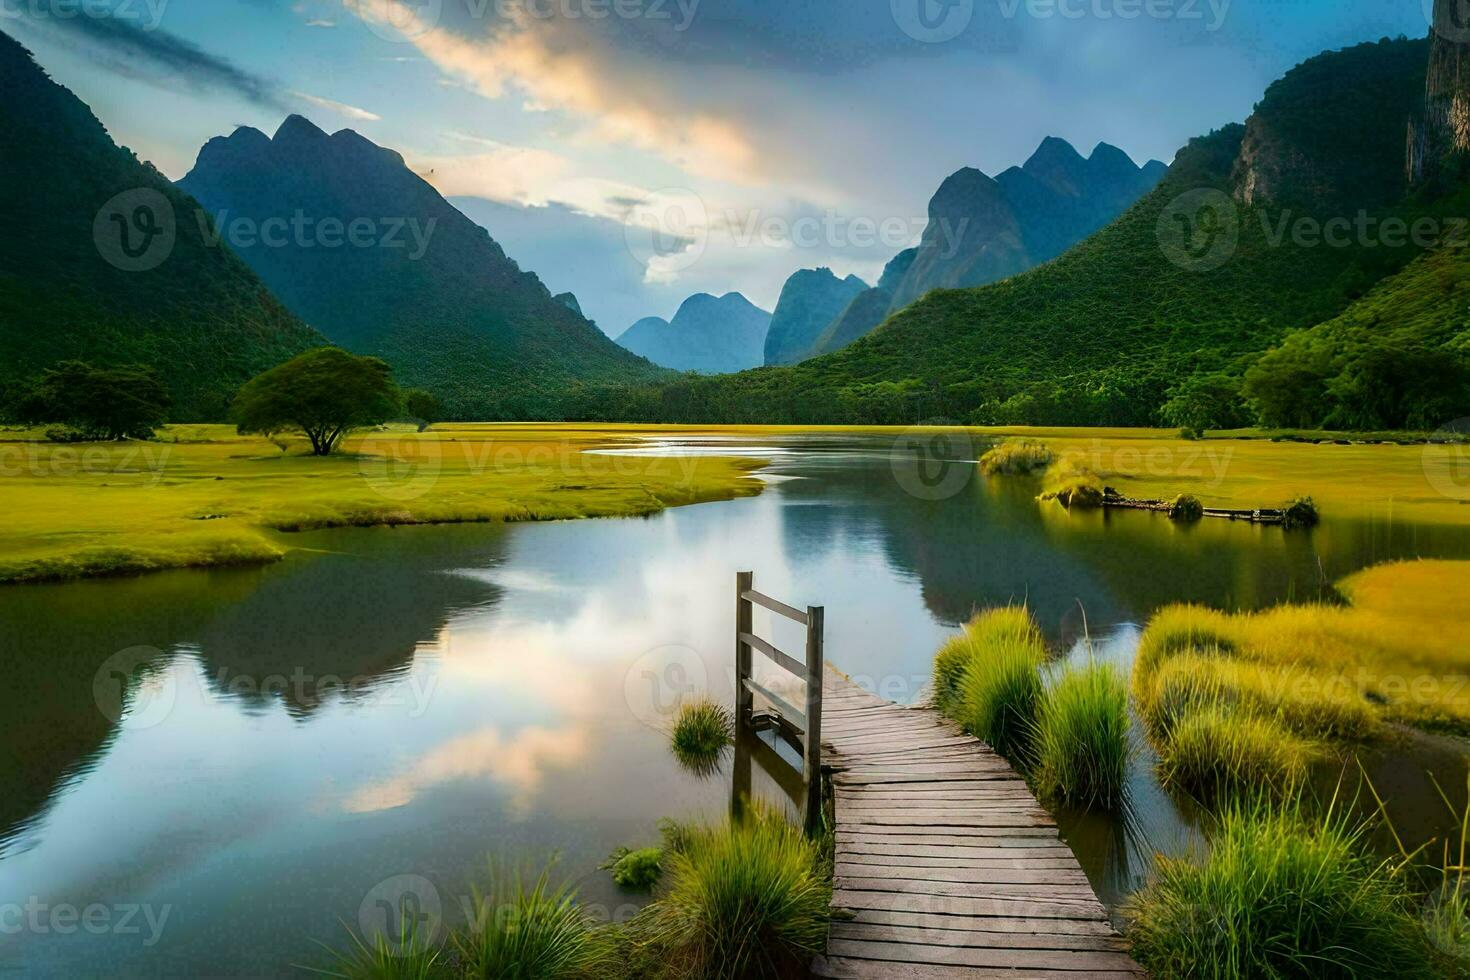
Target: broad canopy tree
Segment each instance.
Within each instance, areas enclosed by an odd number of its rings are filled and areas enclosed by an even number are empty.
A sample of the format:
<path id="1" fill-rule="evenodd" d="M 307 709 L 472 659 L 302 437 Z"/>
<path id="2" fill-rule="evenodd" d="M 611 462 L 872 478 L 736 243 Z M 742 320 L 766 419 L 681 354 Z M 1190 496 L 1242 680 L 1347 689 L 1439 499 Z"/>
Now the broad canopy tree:
<path id="1" fill-rule="evenodd" d="M 314 455 L 328 456 L 348 432 L 355 428 L 377 424 L 393 416 L 399 409 L 399 394 L 391 379 L 391 367 L 379 358 L 355 356 L 335 346 L 311 350 L 254 378 L 243 387 L 234 402 L 231 415 L 240 433 L 269 434 L 295 428 L 301 430 L 311 442 Z"/>
<path id="2" fill-rule="evenodd" d="M 64 361 L 43 372 L 37 380 L 19 390 L 9 413 L 24 424 L 59 423 L 69 427 L 83 438 L 97 440 L 148 439 L 167 419 L 170 402 L 169 392 L 153 369 L 142 365 L 99 367 L 80 361 Z"/>

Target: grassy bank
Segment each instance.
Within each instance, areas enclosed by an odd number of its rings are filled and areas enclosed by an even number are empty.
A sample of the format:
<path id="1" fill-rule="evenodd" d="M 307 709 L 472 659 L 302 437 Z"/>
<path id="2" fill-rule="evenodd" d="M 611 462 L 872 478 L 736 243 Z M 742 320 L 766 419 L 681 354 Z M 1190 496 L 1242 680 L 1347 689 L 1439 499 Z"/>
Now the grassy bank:
<path id="1" fill-rule="evenodd" d="M 8 517 L 0 533 L 0 582 L 51 580 L 182 567 L 268 562 L 279 558 L 290 544 L 274 532 L 326 527 L 527 520 L 646 515 L 668 507 L 758 493 L 761 485 L 751 474 L 761 463 L 747 459 L 602 455 L 585 451 L 629 445 L 636 430 L 613 426 L 444 425 L 422 435 L 411 430 L 363 433 L 348 439 L 340 456 L 310 457 L 304 439 L 239 437 L 227 426 L 177 426 L 162 431 L 158 442 L 62 446 L 40 441 L 32 432 L 0 432 L 0 494 Z"/>

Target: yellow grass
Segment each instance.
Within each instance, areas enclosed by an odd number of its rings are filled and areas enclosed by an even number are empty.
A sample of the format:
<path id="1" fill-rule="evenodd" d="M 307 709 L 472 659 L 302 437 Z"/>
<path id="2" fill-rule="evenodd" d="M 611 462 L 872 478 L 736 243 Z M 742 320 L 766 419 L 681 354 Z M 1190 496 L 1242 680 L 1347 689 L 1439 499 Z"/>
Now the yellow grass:
<path id="1" fill-rule="evenodd" d="M 361 433 L 349 439 L 340 455 L 326 458 L 307 456 L 304 439 L 285 438 L 284 449 L 260 437 L 239 437 L 227 426 L 178 426 L 163 430 L 160 442 L 61 446 L 35 440 L 31 433 L 0 432 L 0 503 L 6 515 L 0 526 L 0 582 L 64 578 L 175 567 L 271 561 L 290 547 L 289 537 L 272 532 L 331 526 L 530 520 L 649 514 L 670 506 L 756 494 L 762 485 L 751 475 L 759 460 L 707 457 L 639 457 L 590 454 L 583 451 L 633 443 L 634 429 L 611 426 L 482 425 L 442 425 L 423 435 L 409 430 Z"/>
<path id="2" fill-rule="evenodd" d="M 1370 737 L 1381 722 L 1396 722 L 1433 730 L 1470 733 L 1470 643 L 1466 643 L 1464 603 L 1470 592 L 1470 562 L 1420 561 L 1388 564 L 1362 571 L 1338 583 L 1347 605 L 1289 605 L 1257 613 L 1227 614 L 1188 605 L 1164 609 L 1152 620 L 1141 641 L 1134 674 L 1134 693 L 1151 730 L 1158 734 L 1189 709 L 1180 705 L 1213 685 L 1225 693 L 1216 698 L 1277 721 L 1299 734 L 1338 738 Z"/>

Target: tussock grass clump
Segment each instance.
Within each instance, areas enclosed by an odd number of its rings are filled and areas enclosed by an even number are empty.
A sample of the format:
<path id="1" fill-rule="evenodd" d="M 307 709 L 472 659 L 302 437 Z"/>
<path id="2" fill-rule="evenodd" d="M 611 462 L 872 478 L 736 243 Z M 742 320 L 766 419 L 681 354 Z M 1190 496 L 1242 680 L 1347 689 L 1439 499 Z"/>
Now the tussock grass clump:
<path id="1" fill-rule="evenodd" d="M 943 713 L 950 714 L 956 706 L 964 676 L 974 655 L 973 641 L 967 630 L 945 642 L 936 655 L 933 670 L 933 699 L 935 707 Z"/>
<path id="2" fill-rule="evenodd" d="M 1216 802 L 1266 791 L 1284 797 L 1299 788 L 1319 750 L 1275 720 L 1236 711 L 1220 705 L 1206 707 L 1183 716 L 1158 747 L 1160 779 L 1164 784 L 1188 793 L 1202 802 Z"/>
<path id="3" fill-rule="evenodd" d="M 1318 508 L 1310 496 L 1296 498 L 1285 508 L 1284 519 L 1284 527 L 1288 529 L 1303 529 L 1315 527 L 1319 523 L 1320 519 Z"/>
<path id="4" fill-rule="evenodd" d="M 490 980 L 569 980 L 600 975 L 609 965 L 610 947 L 592 915 L 579 904 L 575 890 L 570 885 L 552 886 L 549 865 L 529 885 L 523 873 L 504 874 L 492 866 L 493 887 L 489 894 L 473 891 L 473 919 L 451 938 L 465 976 Z"/>
<path id="5" fill-rule="evenodd" d="M 722 753 L 733 741 L 734 721 L 732 711 L 706 697 L 682 704 L 671 737 L 673 752 L 680 763 L 697 772 L 710 772 L 717 766 Z"/>
<path id="6" fill-rule="evenodd" d="M 666 855 L 664 892 L 639 916 L 638 931 L 673 976 L 717 980 L 803 976 L 806 962 L 825 948 L 831 892 L 817 844 L 786 823 L 779 814 L 758 810 L 718 828 L 686 828 L 682 848 Z"/>
<path id="7" fill-rule="evenodd" d="M 1046 660 L 1045 641 L 1025 607 L 1010 607 L 981 613 L 965 629 L 971 654 L 948 713 L 969 731 L 1016 764 L 1025 767 L 1032 761 L 1032 746 L 1038 711 L 1044 693 L 1040 670 Z"/>
<path id="8" fill-rule="evenodd" d="M 1117 809 L 1124 801 L 1127 765 L 1130 752 L 1127 684 L 1111 664 L 1095 663 L 1066 671 L 1047 694 L 1040 716 L 1036 739 L 1037 785 L 1042 797 L 1071 805 L 1108 810 Z"/>
<path id="9" fill-rule="evenodd" d="M 318 942 L 330 955 L 330 961 L 325 967 L 299 966 L 307 973 L 350 980 L 431 980 L 456 976 L 442 947 L 435 945 L 425 933 L 421 918 L 401 908 L 397 917 L 398 929 L 391 937 L 379 934 L 368 940 L 349 930 L 350 945 L 346 951 L 337 950 Z"/>
<path id="10" fill-rule="evenodd" d="M 1392 975 L 1404 979 L 1440 976 L 1395 867 L 1366 858 L 1361 828 L 1330 812 L 1324 821 L 1308 821 L 1297 807 L 1273 808 L 1257 804 L 1227 808 L 1212 836 L 1209 856 L 1200 862 L 1161 857 L 1155 879 L 1127 906 L 1133 955 L 1156 978 L 1326 978 Z"/>
<path id="11" fill-rule="evenodd" d="M 1045 471 L 1053 462 L 1054 454 L 1045 444 L 1032 440 L 1018 439 L 1004 441 L 989 450 L 980 458 L 980 468 L 984 475 L 1031 475 Z"/>
<path id="12" fill-rule="evenodd" d="M 1042 500 L 1055 500 L 1068 509 L 1096 509 L 1103 505 L 1105 489 L 1100 477 L 1082 464 L 1071 459 L 1063 458 L 1049 468 L 1043 483 Z"/>
<path id="13" fill-rule="evenodd" d="M 1194 523 L 1202 519 L 1204 515 L 1204 506 L 1198 497 L 1188 494 L 1180 494 L 1169 504 L 1168 515 L 1171 520 L 1180 523 Z"/>
<path id="14" fill-rule="evenodd" d="M 661 875 L 663 852 L 661 848 L 653 847 L 631 850 L 626 847 L 618 847 L 599 868 L 610 872 L 615 884 L 632 891 L 643 892 L 651 891 Z"/>

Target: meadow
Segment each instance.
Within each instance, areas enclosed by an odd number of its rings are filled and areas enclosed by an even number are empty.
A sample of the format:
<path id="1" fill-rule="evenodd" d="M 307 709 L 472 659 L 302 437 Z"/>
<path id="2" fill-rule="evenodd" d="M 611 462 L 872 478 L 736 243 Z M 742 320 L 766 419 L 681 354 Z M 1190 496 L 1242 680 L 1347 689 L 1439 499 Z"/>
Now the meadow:
<path id="1" fill-rule="evenodd" d="M 1299 496 L 1313 496 L 1324 516 L 1470 525 L 1470 475 L 1464 446 L 1354 442 L 1324 433 L 1318 443 L 1242 431 L 1191 442 L 1168 430 L 1130 429 L 635 426 L 586 424 L 443 424 L 421 434 L 407 427 L 365 431 L 350 437 L 336 457 L 312 457 L 300 436 L 242 437 L 224 425 L 168 425 L 155 441 L 58 445 L 46 442 L 38 430 L 0 431 L 0 497 L 9 519 L 0 533 L 0 583 L 274 561 L 291 546 L 280 533 L 321 527 L 536 520 L 645 515 L 669 507 L 759 493 L 758 459 L 701 456 L 603 455 L 587 451 L 630 446 L 648 438 L 711 435 L 753 439 L 832 434 L 890 437 L 896 458 L 919 452 L 975 460 L 991 444 L 1014 436 L 1041 441 L 1060 461 L 1077 463 L 1129 496 L 1169 498 L 1188 492 L 1212 507 L 1273 507 Z"/>

